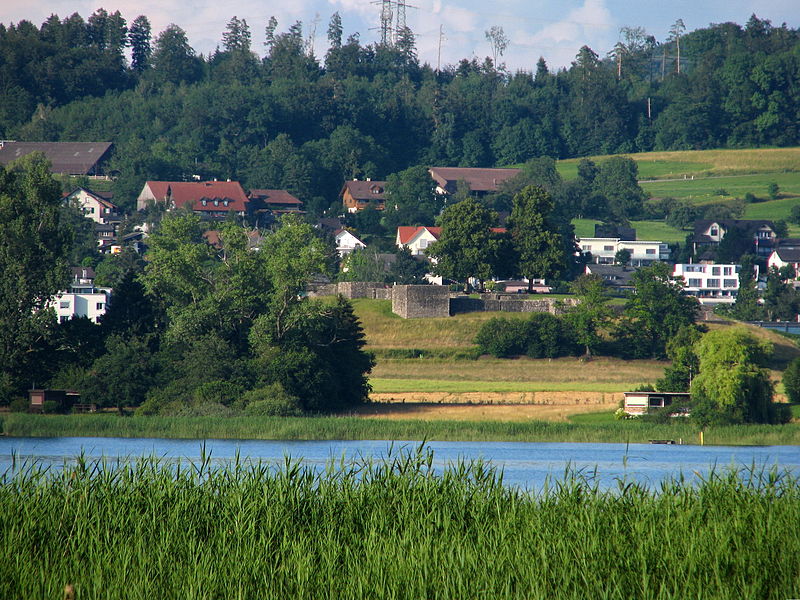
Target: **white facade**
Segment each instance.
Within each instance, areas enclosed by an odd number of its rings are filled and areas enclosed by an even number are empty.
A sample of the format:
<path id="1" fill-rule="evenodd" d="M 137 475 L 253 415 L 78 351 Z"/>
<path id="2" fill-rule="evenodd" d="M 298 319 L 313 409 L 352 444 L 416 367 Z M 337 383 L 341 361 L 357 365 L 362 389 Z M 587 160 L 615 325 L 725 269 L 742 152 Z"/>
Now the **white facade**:
<path id="1" fill-rule="evenodd" d="M 701 303 L 730 303 L 734 302 L 739 289 L 739 272 L 742 266 L 733 264 L 675 264 L 673 273 L 674 277 L 683 279 L 685 284 L 684 293 L 698 297 Z"/>
<path id="2" fill-rule="evenodd" d="M 343 257 L 357 249 L 362 249 L 366 248 L 366 245 L 349 231 L 343 229 L 337 232 L 335 236 L 336 247 L 340 257 Z"/>
<path id="3" fill-rule="evenodd" d="M 73 291 L 63 293 L 55 297 L 51 304 L 56 312 L 59 322 L 63 322 L 75 317 L 85 317 L 98 324 L 98 319 L 104 315 L 110 302 L 111 290 L 103 288 L 89 288 L 94 291 L 77 292 Z"/>
<path id="4" fill-rule="evenodd" d="M 615 255 L 621 250 L 628 250 L 631 255 L 630 266 L 645 266 L 658 261 L 668 261 L 670 257 L 670 250 L 668 244 L 659 241 L 631 240 L 622 240 L 618 238 L 579 238 L 578 243 L 583 253 L 591 253 L 593 262 L 600 264 L 614 264 Z"/>
<path id="5" fill-rule="evenodd" d="M 110 222 L 119 222 L 119 218 L 117 212 L 117 207 L 112 203 L 91 193 L 84 189 L 80 188 L 68 196 L 68 200 L 76 202 L 86 218 L 88 218 L 99 224 L 106 224 Z"/>
<path id="6" fill-rule="evenodd" d="M 437 227 L 426 227 L 422 226 L 417 228 L 410 238 L 404 241 L 401 236 L 399 231 L 396 242 L 397 247 L 404 247 L 408 248 L 413 256 L 424 255 L 429 246 L 438 240 L 441 230 Z"/>

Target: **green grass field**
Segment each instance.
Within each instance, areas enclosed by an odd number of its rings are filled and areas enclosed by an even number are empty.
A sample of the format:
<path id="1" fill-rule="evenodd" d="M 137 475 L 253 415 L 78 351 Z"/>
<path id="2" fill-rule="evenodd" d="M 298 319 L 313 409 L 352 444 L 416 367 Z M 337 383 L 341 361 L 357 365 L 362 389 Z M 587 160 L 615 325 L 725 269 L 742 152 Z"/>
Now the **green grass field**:
<path id="1" fill-rule="evenodd" d="M 631 221 L 630 226 L 636 229 L 638 240 L 661 241 L 667 243 L 685 243 L 686 236 L 690 231 L 673 228 L 662 221 Z M 594 237 L 594 226 L 601 222 L 593 219 L 573 219 L 572 223 L 575 229 L 575 235 L 580 238 L 585 237 Z"/>
<path id="2" fill-rule="evenodd" d="M 267 599 L 374 598 L 609 599 L 794 598 L 800 591 L 796 557 L 800 554 L 800 482 L 789 473 L 754 469 L 743 473 L 717 471 L 694 484 L 677 479 L 652 489 L 623 479 L 614 490 L 601 491 L 589 473 L 571 472 L 550 480 L 545 490 L 530 492 L 503 485 L 502 473 L 482 462 L 458 462 L 442 472 L 433 471 L 434 456 L 423 447 L 397 452 L 380 462 L 360 458 L 320 472 L 289 460 L 279 468 L 236 461 L 220 467 L 206 461 L 176 465 L 151 458 L 115 465 L 81 459 L 57 471 L 45 471 L 32 464 L 20 464 L 0 484 L 0 597 L 126 600 L 132 598 L 263 598 Z"/>

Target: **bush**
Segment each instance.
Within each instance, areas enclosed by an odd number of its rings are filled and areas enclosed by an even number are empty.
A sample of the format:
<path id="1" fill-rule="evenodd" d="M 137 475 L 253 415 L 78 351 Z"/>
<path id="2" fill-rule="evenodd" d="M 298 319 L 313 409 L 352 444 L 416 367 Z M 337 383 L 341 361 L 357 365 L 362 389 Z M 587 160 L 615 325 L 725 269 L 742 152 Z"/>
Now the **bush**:
<path id="1" fill-rule="evenodd" d="M 800 358 L 795 358 L 787 367 L 784 372 L 782 377 L 782 381 L 786 395 L 791 403 L 800 403 Z"/>
<path id="2" fill-rule="evenodd" d="M 483 353 L 490 354 L 498 358 L 506 358 L 523 354 L 528 346 L 525 341 L 527 324 L 520 320 L 511 320 L 504 318 L 493 318 L 483 324 L 476 337 L 475 342 Z"/>
<path id="3" fill-rule="evenodd" d="M 226 381 L 216 380 L 204 383 L 195 388 L 193 395 L 194 400 L 196 404 L 207 403 L 216 403 L 226 406 L 230 406 L 234 401 L 238 399 L 242 392 L 242 388 L 233 383 Z"/>
<path id="4" fill-rule="evenodd" d="M 9 408 L 11 412 L 27 412 L 29 408 L 30 403 L 28 399 L 19 397 L 13 399 L 10 403 Z"/>
<path id="5" fill-rule="evenodd" d="M 769 197 L 773 200 L 778 199 L 780 195 L 780 189 L 777 183 L 771 182 L 768 187 L 768 193 Z"/>
<path id="6" fill-rule="evenodd" d="M 527 320 L 499 318 L 494 318 L 484 323 L 479 331 L 475 341 L 479 348 L 480 352 L 500 358 L 506 358 L 524 354 L 532 358 L 554 358 L 578 353 L 575 333 L 569 323 L 548 313 L 533 313 Z"/>
<path id="7" fill-rule="evenodd" d="M 759 200 L 753 193 L 749 192 L 747 192 L 744 197 L 744 201 L 749 204 L 754 203 L 759 201 Z"/>
<path id="8" fill-rule="evenodd" d="M 43 414 L 55 414 L 59 412 L 61 408 L 60 403 L 52 400 L 48 400 L 43 402 Z"/>
<path id="9" fill-rule="evenodd" d="M 241 396 L 245 414 L 253 416 L 302 416 L 304 413 L 297 398 L 286 392 L 280 384 L 276 383 L 246 392 Z"/>

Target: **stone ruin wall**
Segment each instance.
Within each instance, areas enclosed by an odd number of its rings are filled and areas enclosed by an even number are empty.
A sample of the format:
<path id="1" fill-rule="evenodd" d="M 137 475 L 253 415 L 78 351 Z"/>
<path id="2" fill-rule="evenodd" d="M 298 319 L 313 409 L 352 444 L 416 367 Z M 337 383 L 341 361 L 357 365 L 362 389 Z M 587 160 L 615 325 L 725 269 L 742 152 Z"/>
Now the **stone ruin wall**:
<path id="1" fill-rule="evenodd" d="M 404 318 L 423 318 L 446 317 L 450 316 L 450 292 L 447 287 L 431 285 L 395 285 L 392 290 L 392 311 Z"/>

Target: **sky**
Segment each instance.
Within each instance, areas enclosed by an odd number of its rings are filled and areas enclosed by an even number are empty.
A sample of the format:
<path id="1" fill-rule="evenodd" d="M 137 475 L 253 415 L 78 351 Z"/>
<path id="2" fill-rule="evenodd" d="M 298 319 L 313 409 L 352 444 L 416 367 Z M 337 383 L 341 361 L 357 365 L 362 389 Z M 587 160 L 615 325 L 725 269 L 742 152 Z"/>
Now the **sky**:
<path id="1" fill-rule="evenodd" d="M 620 27 L 643 27 L 659 41 L 666 40 L 671 24 L 682 18 L 687 31 L 729 21 L 744 24 L 752 13 L 779 26 L 784 22 L 791 28 L 800 27 L 798 0 L 564 0 L 558 2 L 539 0 L 398 0 L 406 5 L 406 22 L 415 34 L 419 59 L 433 66 L 455 64 L 463 58 L 482 60 L 492 52 L 484 34 L 492 26 L 502 27 L 509 43 L 502 60 L 510 71 L 534 69 L 539 56 L 544 57 L 551 70 L 569 66 L 581 46 L 587 45 L 603 58 L 620 38 Z M 264 29 L 270 16 L 278 18 L 278 32 L 284 31 L 297 20 L 302 20 L 304 35 L 309 36 L 314 31 L 314 54 L 322 58 L 327 48 L 327 27 L 331 15 L 338 11 L 342 18 L 345 37 L 357 32 L 365 45 L 379 40 L 380 3 L 370 0 L 294 0 L 278 3 L 260 0 L 110 0 L 104 3 L 96 0 L 1 0 L 0 5 L 0 22 L 7 24 L 28 20 L 39 26 L 51 13 L 63 18 L 77 12 L 85 18 L 101 7 L 110 12 L 119 11 L 129 24 L 140 14 L 146 15 L 152 24 L 154 37 L 172 22 L 186 30 L 191 46 L 199 53 L 208 54 L 220 45 L 225 26 L 233 16 L 246 19 L 251 31 L 254 51 L 263 56 Z"/>

